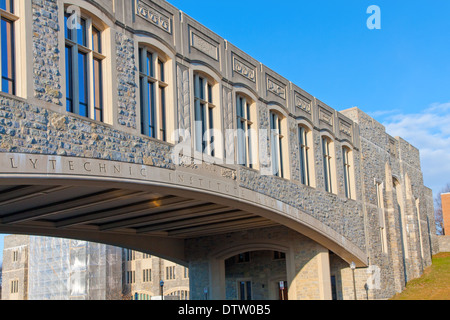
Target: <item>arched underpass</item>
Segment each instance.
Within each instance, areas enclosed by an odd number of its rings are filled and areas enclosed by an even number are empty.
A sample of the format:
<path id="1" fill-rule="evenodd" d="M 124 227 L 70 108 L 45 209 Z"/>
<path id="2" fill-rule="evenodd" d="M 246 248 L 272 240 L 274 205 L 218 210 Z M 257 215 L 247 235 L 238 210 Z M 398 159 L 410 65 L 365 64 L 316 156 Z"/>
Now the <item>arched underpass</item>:
<path id="1" fill-rule="evenodd" d="M 298 259 L 294 248 L 306 241 L 316 247 L 306 259 L 310 262 L 320 254 L 314 268 L 329 274 L 328 250 L 332 251 L 348 262 L 354 261 L 359 266 L 366 266 L 365 255 L 361 250 L 332 229 L 296 209 L 250 190 L 240 188 L 235 181 L 209 180 L 204 177 L 187 172 L 176 172 L 166 169 L 127 164 L 127 170 L 143 174 L 145 169 L 146 180 L 108 174 L 115 170 L 123 174 L 124 169 L 118 163 L 101 160 L 99 172 L 69 173 L 77 164 L 85 169 L 94 167 L 96 160 L 76 159 L 23 155 L 19 159 L 17 155 L 3 166 L 5 172 L 0 175 L 0 232 L 5 233 L 49 236 L 85 240 L 128 248 L 156 255 L 191 268 L 191 281 L 202 286 L 191 289 L 193 299 L 202 299 L 204 290 L 210 290 L 209 298 L 225 299 L 225 260 L 230 255 L 223 255 L 223 250 L 233 252 L 256 240 L 266 251 L 268 242 L 277 250 L 286 253 L 289 289 L 289 297 L 297 298 L 294 288 L 295 280 L 301 272 L 298 268 Z M 62 165 L 52 173 L 53 161 L 59 161 Z M 253 238 L 251 242 L 241 238 L 243 233 Z M 329 297 L 328 292 L 318 298 Z M 207 241 L 201 247 L 197 243 Z M 18 168 L 26 169 L 20 173 Z M 218 187 L 215 191 L 212 183 Z"/>

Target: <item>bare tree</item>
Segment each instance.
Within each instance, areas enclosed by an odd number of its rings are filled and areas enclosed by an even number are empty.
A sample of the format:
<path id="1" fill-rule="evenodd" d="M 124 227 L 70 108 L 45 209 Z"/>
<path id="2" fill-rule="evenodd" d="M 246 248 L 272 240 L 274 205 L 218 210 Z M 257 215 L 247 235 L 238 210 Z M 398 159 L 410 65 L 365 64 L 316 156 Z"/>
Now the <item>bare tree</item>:
<path id="1" fill-rule="evenodd" d="M 435 213 L 436 229 L 436 230 L 439 235 L 443 235 L 444 233 L 444 223 L 442 207 L 441 194 L 450 192 L 450 182 L 449 184 L 448 184 L 441 190 L 434 200 Z"/>

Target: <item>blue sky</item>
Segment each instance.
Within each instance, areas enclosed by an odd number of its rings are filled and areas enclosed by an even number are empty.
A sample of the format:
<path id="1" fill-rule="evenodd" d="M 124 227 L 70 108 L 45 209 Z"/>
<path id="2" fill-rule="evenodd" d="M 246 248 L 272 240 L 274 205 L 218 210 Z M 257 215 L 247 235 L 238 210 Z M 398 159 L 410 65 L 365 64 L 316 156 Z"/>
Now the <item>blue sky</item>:
<path id="1" fill-rule="evenodd" d="M 450 181 L 450 48 L 450 0 L 423 1 L 385 0 L 350 0 L 282 1 L 276 2 L 264 0 L 230 0 L 225 3 L 203 0 L 190 1 L 182 0 L 169 0 L 170 3 L 273 70 L 337 110 L 342 110 L 356 106 L 366 112 L 385 125 L 389 134 L 402 137 L 420 149 L 425 184 L 436 194 Z M 381 30 L 371 30 L 367 29 L 367 20 L 372 15 L 367 13 L 367 7 L 377 5 L 381 12 Z"/>
<path id="2" fill-rule="evenodd" d="M 387 0 L 350 0 L 282 1 L 276 2 L 264 0 L 229 0 L 225 2 L 206 0 L 169 0 L 170 3 L 270 68 L 337 110 L 341 110 L 357 106 L 385 125 L 389 134 L 394 136 L 399 135 L 420 149 L 425 183 L 436 195 L 450 180 L 450 11 L 450 0 L 421 1 Z M 370 15 L 365 12 L 370 5 L 377 5 L 381 10 L 381 30 L 368 30 L 366 23 Z M 3 239 L 0 235 L 0 261 L 2 253 Z"/>

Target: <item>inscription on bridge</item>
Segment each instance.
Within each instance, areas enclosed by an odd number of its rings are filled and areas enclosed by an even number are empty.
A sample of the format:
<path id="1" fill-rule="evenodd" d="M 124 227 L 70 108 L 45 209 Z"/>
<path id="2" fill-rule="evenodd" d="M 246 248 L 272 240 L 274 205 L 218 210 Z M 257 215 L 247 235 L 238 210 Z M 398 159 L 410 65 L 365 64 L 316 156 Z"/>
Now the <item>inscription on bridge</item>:
<path id="1" fill-rule="evenodd" d="M 146 181 L 152 183 L 173 184 L 235 196 L 239 195 L 238 187 L 235 179 L 229 177 L 228 174 L 224 174 L 224 169 L 218 169 L 209 167 L 205 171 L 218 170 L 218 174 L 213 177 L 209 177 L 201 172 L 206 168 L 201 168 L 189 172 L 166 169 L 144 165 L 105 160 L 82 158 L 40 155 L 4 153 L 6 154 L 0 154 L 0 175 L 5 174 L 24 174 L 59 175 L 57 174 L 92 177 L 99 177 L 115 179 Z"/>

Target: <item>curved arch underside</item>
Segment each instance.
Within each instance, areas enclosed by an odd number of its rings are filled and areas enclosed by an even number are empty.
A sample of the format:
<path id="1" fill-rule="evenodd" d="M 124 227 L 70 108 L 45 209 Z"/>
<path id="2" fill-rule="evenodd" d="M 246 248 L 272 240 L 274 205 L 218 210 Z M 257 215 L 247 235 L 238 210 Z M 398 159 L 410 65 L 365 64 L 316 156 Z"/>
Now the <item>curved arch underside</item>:
<path id="1" fill-rule="evenodd" d="M 201 184 L 193 184 L 193 175 L 182 176 L 171 170 L 158 168 L 148 168 L 136 165 L 141 170 L 151 170 L 156 172 L 152 179 L 130 179 L 119 177 L 80 174 L 50 173 L 48 166 L 39 173 L 35 165 L 25 172 L 14 172 L 22 160 L 18 158 L 9 171 L 0 173 L 0 233 L 8 233 L 50 236 L 77 239 L 114 245 L 150 253 L 186 265 L 184 253 L 184 240 L 187 239 L 259 228 L 283 225 L 300 233 L 321 244 L 348 262 L 354 262 L 359 266 L 367 266 L 366 256 L 363 251 L 335 231 L 310 216 L 280 202 L 249 190 L 227 189 L 225 181 L 214 185 L 207 181 L 197 177 Z M 94 160 L 89 160 L 89 169 L 95 165 Z M 167 173 L 167 179 L 162 178 L 162 173 Z"/>

